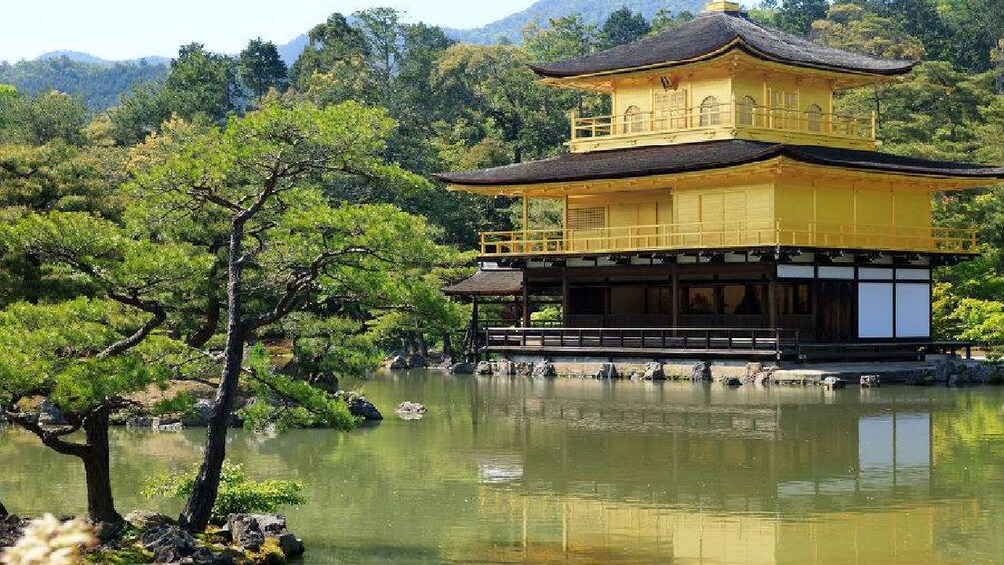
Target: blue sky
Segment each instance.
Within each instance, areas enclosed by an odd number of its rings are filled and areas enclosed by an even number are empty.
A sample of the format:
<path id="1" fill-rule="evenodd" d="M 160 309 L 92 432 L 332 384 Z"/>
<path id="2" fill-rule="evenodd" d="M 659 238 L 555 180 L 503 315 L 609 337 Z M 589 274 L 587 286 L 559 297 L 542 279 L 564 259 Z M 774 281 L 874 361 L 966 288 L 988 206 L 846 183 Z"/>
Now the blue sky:
<path id="1" fill-rule="evenodd" d="M 0 60 L 14 61 L 33 58 L 48 51 L 61 50 L 83 51 L 106 59 L 124 59 L 155 55 L 168 56 L 176 54 L 179 45 L 193 41 L 204 43 L 209 50 L 231 53 L 240 51 L 249 39 L 259 36 L 279 44 L 285 43 L 335 12 L 349 13 L 372 6 L 390 6 L 406 12 L 408 21 L 421 21 L 446 27 L 464 28 L 480 26 L 530 6 L 534 0 L 270 0 L 5 0 L 0 15 Z"/>

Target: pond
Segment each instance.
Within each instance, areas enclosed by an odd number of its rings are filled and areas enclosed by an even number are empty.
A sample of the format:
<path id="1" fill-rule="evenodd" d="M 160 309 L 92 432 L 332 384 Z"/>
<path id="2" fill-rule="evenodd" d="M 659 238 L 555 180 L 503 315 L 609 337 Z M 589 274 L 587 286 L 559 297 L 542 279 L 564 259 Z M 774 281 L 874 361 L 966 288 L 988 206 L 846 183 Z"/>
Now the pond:
<path id="1" fill-rule="evenodd" d="M 228 453 L 258 478 L 292 478 L 307 484 L 308 505 L 287 510 L 291 529 L 305 540 L 308 563 L 805 563 L 955 563 L 994 562 L 1004 557 L 1004 389 L 884 388 L 825 392 L 819 388 L 730 388 L 705 384 L 455 377 L 429 372 L 410 372 L 346 384 L 359 388 L 385 412 L 385 422 L 348 433 L 304 429 L 271 438 L 235 430 Z M 21 515 L 80 512 L 85 508 L 80 465 L 40 446 L 34 437 L 8 428 L 0 433 L 0 500 Z M 195 463 L 205 430 L 191 429 L 178 434 L 116 430 L 112 437 L 116 496 L 120 509 L 154 508 L 176 513 L 180 502 L 143 500 L 137 493 L 146 476 Z M 404 421 L 393 416 L 393 407 L 402 400 L 422 401 L 430 410 L 422 420 Z"/>

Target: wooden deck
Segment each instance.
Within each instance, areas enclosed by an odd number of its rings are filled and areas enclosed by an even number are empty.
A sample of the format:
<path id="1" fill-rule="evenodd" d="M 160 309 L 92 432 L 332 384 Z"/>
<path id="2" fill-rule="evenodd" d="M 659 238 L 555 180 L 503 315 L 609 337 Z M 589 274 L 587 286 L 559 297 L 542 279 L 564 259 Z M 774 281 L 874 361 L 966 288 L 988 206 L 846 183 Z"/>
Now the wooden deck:
<path id="1" fill-rule="evenodd" d="M 964 352 L 968 359 L 971 355 L 972 344 L 966 342 L 925 340 L 830 343 L 802 342 L 798 330 L 741 328 L 620 328 L 490 327 L 483 330 L 480 350 L 485 353 L 494 353 L 503 355 L 532 354 L 563 357 L 573 356 L 701 359 L 767 360 L 796 362 L 847 361 L 879 360 L 886 361 L 923 360 L 927 354 L 953 354 Z"/>
<path id="2" fill-rule="evenodd" d="M 740 328 L 532 328 L 487 328 L 484 333 L 484 351 L 491 353 L 518 354 L 534 353 L 560 355 L 637 357 L 728 358 L 775 359 L 798 358 L 798 331 L 784 330 Z"/>

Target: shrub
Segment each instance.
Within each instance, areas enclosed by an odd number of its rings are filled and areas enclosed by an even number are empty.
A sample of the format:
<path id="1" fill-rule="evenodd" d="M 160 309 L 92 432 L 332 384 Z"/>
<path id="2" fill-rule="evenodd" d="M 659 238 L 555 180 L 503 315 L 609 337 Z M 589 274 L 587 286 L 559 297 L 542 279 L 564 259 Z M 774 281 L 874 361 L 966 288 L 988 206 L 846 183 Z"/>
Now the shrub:
<path id="1" fill-rule="evenodd" d="M 280 506 L 304 504 L 306 500 L 301 493 L 303 486 L 298 482 L 286 480 L 257 480 L 247 477 L 241 465 L 225 461 L 222 471 L 218 495 L 213 510 L 212 522 L 220 524 L 225 522 L 227 515 L 234 513 L 272 513 Z M 191 494 L 196 474 L 195 470 L 185 473 L 168 474 L 150 479 L 141 493 L 146 497 L 163 496 L 174 498 L 186 498 Z"/>

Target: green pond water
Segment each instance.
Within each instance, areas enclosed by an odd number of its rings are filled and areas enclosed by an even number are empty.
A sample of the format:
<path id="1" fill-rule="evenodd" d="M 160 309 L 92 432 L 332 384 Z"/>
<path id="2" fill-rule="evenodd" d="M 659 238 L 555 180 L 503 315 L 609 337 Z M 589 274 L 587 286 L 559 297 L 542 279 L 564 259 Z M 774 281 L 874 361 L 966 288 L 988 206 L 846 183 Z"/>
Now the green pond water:
<path id="1" fill-rule="evenodd" d="M 1004 563 L 1004 389 L 887 388 L 825 392 L 818 388 L 767 388 L 566 379 L 544 380 L 446 376 L 438 373 L 415 372 L 344 384 L 360 388 L 385 412 L 385 422 L 347 433 L 324 430 L 295 431 L 272 438 L 234 430 L 228 454 L 256 476 L 297 479 L 307 485 L 308 505 L 286 510 L 291 529 L 305 540 L 309 563 Z M 34 437 L 9 428 L 0 432 L 0 500 L 21 515 L 81 512 L 84 508 L 81 469 L 74 461 L 41 447 Z M 116 430 L 112 437 L 116 498 L 122 510 L 140 507 L 177 512 L 180 502 L 142 499 L 137 493 L 146 477 L 195 462 L 205 430 L 191 429 L 179 434 Z M 430 412 L 418 422 L 396 419 L 392 408 L 405 399 L 425 403 Z"/>

